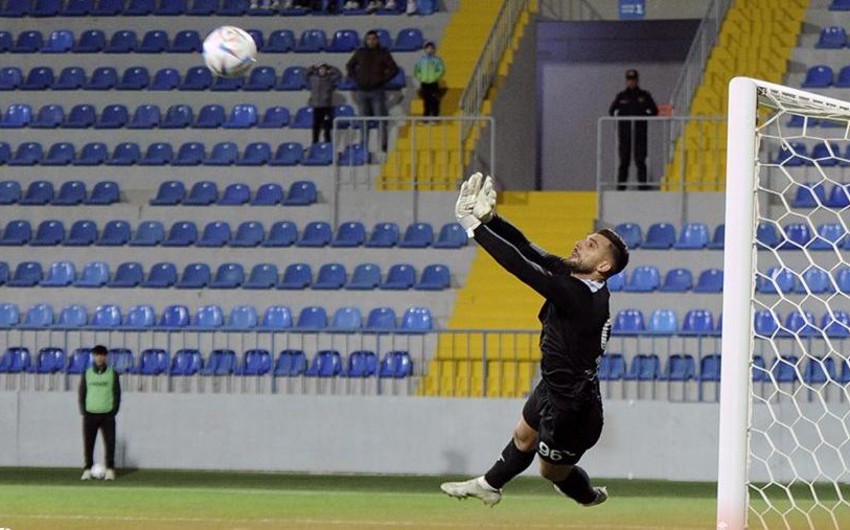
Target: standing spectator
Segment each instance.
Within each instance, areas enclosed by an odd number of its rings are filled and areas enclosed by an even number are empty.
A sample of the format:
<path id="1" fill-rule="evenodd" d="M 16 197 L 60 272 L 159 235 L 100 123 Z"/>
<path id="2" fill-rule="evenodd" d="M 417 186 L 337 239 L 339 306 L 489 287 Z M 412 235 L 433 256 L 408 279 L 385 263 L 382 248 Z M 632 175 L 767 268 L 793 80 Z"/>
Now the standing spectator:
<path id="1" fill-rule="evenodd" d="M 392 10 L 397 10 L 397 5 L 396 0 L 386 0 L 386 3 L 382 0 L 347 0 L 342 8 L 347 11 L 361 9 L 365 6 L 367 13 L 373 13 L 381 9 Z"/>
<path id="2" fill-rule="evenodd" d="M 384 117 L 388 115 L 386 97 L 384 86 L 398 73 L 398 67 L 389 51 L 380 46 L 377 33 L 373 30 L 365 34 L 365 46 L 355 51 L 346 65 L 348 76 L 354 80 L 357 88 L 355 96 L 361 116 L 375 116 Z M 381 151 L 386 153 L 388 144 L 387 121 L 380 121 Z M 368 147 L 368 126 L 363 126 L 361 136 L 363 145 Z"/>
<path id="3" fill-rule="evenodd" d="M 90 480 L 93 463 L 93 453 L 98 430 L 102 431 L 106 457 L 106 465 L 105 480 L 115 480 L 115 447 L 116 433 L 115 418 L 120 407 L 121 391 L 118 374 L 107 363 L 107 349 L 102 345 L 97 345 L 92 349 L 93 365 L 87 369 L 81 378 L 78 392 L 79 406 L 83 419 L 83 431 L 85 466 L 81 480 Z"/>
<path id="4" fill-rule="evenodd" d="M 618 190 L 626 189 L 628 178 L 631 154 L 634 153 L 634 161 L 637 168 L 637 176 L 640 190 L 648 189 L 646 161 L 647 151 L 647 122 L 643 120 L 627 120 L 618 122 L 619 163 L 618 178 Z M 626 73 L 626 89 L 617 94 L 609 109 L 609 115 L 624 116 L 654 116 L 658 114 L 658 109 L 650 93 L 639 88 L 638 83 L 639 76 L 637 70 L 629 69 Z M 635 144 L 632 152 L 632 140 Z"/>
<path id="5" fill-rule="evenodd" d="M 445 74 L 445 67 L 442 59 L 435 55 L 435 44 L 432 42 L 426 42 L 424 49 L 425 55 L 421 57 L 415 66 L 414 73 L 415 78 L 420 82 L 420 88 L 419 92 L 424 104 L 424 116 L 438 116 L 440 103 L 440 89 L 439 82 Z"/>
<path id="6" fill-rule="evenodd" d="M 280 0 L 250 0 L 249 10 L 256 10 L 275 11 L 279 8 L 280 4 Z M 291 0 L 288 0 L 288 3 L 291 4 Z"/>
<path id="7" fill-rule="evenodd" d="M 331 131 L 334 117 L 333 96 L 335 86 L 342 77 L 340 70 L 325 63 L 309 67 L 307 71 L 307 82 L 310 89 L 310 96 L 309 103 L 313 110 L 312 144 L 318 143 L 320 130 L 324 130 L 324 142 L 331 142 Z"/>

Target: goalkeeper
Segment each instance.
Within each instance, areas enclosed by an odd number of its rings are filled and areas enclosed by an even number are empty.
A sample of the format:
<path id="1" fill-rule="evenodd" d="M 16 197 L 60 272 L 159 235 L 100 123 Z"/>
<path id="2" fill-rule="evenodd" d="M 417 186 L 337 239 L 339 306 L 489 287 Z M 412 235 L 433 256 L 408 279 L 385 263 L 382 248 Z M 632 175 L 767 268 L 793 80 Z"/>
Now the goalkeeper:
<path id="1" fill-rule="evenodd" d="M 503 486 L 530 466 L 536 453 L 540 458 L 540 474 L 553 483 L 556 490 L 585 506 L 601 504 L 608 498 L 605 487 L 592 487 L 587 472 L 577 465 L 582 455 L 598 442 L 603 424 L 603 413 L 596 368 L 610 334 L 609 293 L 605 280 L 625 269 L 629 259 L 628 247 L 616 232 L 606 229 L 591 234 L 576 243 L 571 255 L 567 259 L 551 255 L 528 241 L 520 231 L 494 212 L 496 197 L 491 178 L 477 173 L 463 183 L 456 206 L 457 219 L 471 237 L 503 267 L 546 299 L 538 315 L 542 325 L 540 340 L 542 380 L 529 396 L 512 436 L 500 457 L 485 475 L 463 482 L 450 482 L 440 485 L 444 493 L 457 498 L 476 497 L 489 507 L 499 503 Z"/>

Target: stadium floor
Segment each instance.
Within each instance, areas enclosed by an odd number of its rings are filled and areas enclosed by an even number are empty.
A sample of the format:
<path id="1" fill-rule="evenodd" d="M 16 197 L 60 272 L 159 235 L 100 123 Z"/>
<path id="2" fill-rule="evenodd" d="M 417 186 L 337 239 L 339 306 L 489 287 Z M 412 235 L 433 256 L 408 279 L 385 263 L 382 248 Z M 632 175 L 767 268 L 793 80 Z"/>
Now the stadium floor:
<path id="1" fill-rule="evenodd" d="M 458 501 L 445 496 L 439 491 L 440 477 L 325 476 L 280 474 L 161 471 L 124 471 L 113 484 L 97 481 L 81 483 L 77 469 L 0 468 L 0 528 L 13 530 L 120 529 L 192 530 L 327 529 L 361 528 L 448 529 L 528 528 L 551 529 L 629 530 L 713 528 L 716 492 L 714 484 L 615 480 L 597 481 L 608 486 L 612 498 L 602 506 L 586 509 L 554 493 L 546 481 L 539 478 L 520 478 L 509 485 L 501 503 L 490 510 L 475 500 Z"/>

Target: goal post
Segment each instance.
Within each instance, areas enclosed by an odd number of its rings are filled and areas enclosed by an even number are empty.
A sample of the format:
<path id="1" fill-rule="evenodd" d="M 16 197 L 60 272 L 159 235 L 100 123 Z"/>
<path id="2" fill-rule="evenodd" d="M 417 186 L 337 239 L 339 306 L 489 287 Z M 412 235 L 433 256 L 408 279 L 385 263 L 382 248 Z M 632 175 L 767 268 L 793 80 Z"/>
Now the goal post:
<path id="1" fill-rule="evenodd" d="M 718 441 L 717 529 L 740 530 L 747 528 L 850 528 L 850 317 L 850 103 L 741 76 L 730 81 L 728 113 L 720 411 Z"/>

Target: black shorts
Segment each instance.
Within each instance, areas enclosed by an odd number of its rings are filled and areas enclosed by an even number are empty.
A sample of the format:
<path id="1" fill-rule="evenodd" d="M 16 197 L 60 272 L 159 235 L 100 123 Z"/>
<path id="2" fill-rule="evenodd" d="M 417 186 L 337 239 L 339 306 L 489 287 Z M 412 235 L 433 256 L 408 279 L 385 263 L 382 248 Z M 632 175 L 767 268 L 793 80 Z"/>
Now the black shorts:
<path id="1" fill-rule="evenodd" d="M 564 464 L 573 465 L 577 463 L 585 452 L 596 444 L 601 434 L 603 423 L 602 403 L 596 399 L 591 399 L 581 404 L 568 404 L 557 406 L 551 402 L 548 389 L 544 382 L 540 382 L 529 397 L 523 408 L 523 417 L 526 423 L 539 433 L 537 451 L 540 458 L 554 464 Z"/>

